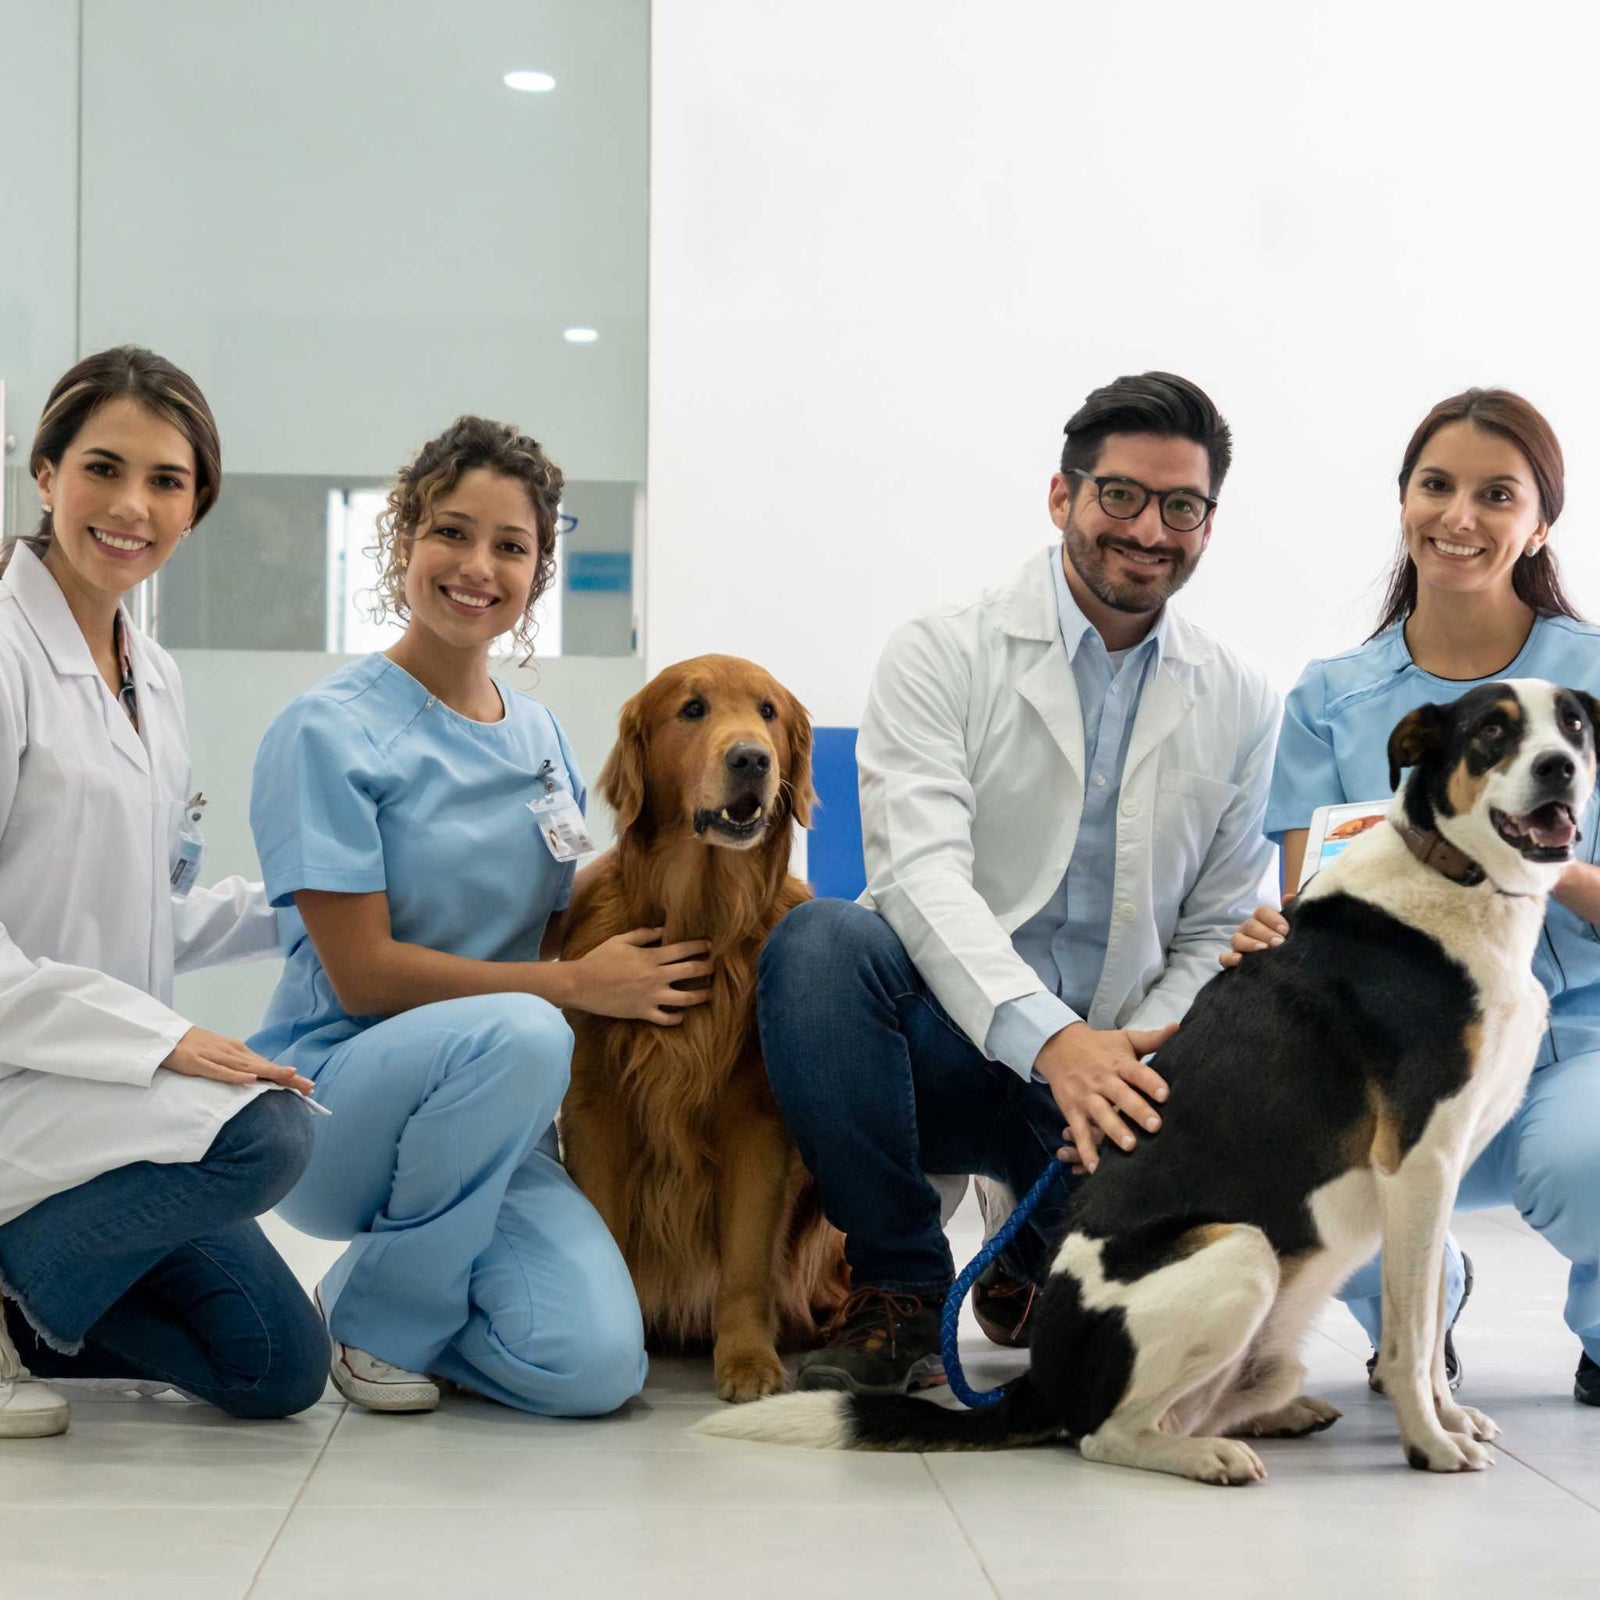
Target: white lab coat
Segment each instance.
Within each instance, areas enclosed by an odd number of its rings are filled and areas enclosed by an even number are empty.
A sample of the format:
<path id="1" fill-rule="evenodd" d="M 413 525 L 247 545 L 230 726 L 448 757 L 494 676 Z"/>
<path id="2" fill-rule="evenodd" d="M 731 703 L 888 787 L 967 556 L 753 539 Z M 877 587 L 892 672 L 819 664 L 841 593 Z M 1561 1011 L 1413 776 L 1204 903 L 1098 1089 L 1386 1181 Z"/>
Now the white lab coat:
<path id="1" fill-rule="evenodd" d="M 1060 884 L 1072 856 L 1085 794 L 1084 730 L 1073 673 L 1063 645 L 1049 563 L 1036 554 L 1009 582 L 972 603 L 927 614 L 896 631 L 879 662 L 857 741 L 868 904 L 885 916 L 940 1003 L 974 1043 L 983 1049 L 997 1006 L 1045 988 L 1009 937 L 1042 907 Z M 1120 790 L 1111 926 L 1102 975 L 1085 1021 L 1095 1028 L 1154 1027 L 1181 1018 L 1237 925 L 1257 904 L 1274 853 L 1262 830 L 1281 704 L 1265 676 L 1167 607 L 1159 664 L 1146 681 L 1135 718 Z"/>
<path id="2" fill-rule="evenodd" d="M 138 732 L 106 685 L 56 582 L 32 550 L 18 545 L 0 583 L 0 1225 L 48 1197 L 133 1161 L 182 1162 L 200 1159 L 222 1125 L 260 1091 L 156 1070 L 191 1024 L 171 1009 L 175 972 L 277 952 L 275 917 L 260 886 L 235 877 L 175 901 L 169 878 L 190 774 L 180 682 L 174 663 L 153 642 L 129 627 L 140 720 Z"/>

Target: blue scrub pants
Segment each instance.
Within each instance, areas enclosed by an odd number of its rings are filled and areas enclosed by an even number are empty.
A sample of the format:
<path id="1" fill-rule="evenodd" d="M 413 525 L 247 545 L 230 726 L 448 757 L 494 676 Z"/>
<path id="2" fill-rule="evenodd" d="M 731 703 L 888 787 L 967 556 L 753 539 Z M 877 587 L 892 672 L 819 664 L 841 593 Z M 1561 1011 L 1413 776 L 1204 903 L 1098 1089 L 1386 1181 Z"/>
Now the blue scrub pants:
<path id="1" fill-rule="evenodd" d="M 1551 1063 L 1535 1071 L 1520 1109 L 1464 1174 L 1456 1202 L 1461 1211 L 1513 1203 L 1527 1223 L 1571 1263 L 1565 1318 L 1592 1360 L 1600 1361 L 1600 1053 L 1587 1053 Z M 1381 1329 L 1381 1275 L 1377 1259 L 1349 1279 L 1339 1293 L 1377 1348 Z M 1452 1258 L 1451 1306 L 1459 1296 L 1459 1266 Z"/>
<path id="2" fill-rule="evenodd" d="M 532 995 L 506 993 L 430 1004 L 382 1021 L 335 1048 L 316 1072 L 317 1096 L 334 1114 L 314 1121 L 315 1148 L 307 1171 L 278 1210 L 290 1224 L 314 1236 L 352 1240 L 320 1285 L 332 1336 L 405 1369 L 441 1375 L 510 1406 L 545 1415 L 596 1415 L 611 1412 L 640 1390 L 646 1373 L 641 1316 L 627 1267 L 603 1223 L 557 1160 L 553 1123 L 568 1083 L 573 1035 L 557 1009 Z"/>

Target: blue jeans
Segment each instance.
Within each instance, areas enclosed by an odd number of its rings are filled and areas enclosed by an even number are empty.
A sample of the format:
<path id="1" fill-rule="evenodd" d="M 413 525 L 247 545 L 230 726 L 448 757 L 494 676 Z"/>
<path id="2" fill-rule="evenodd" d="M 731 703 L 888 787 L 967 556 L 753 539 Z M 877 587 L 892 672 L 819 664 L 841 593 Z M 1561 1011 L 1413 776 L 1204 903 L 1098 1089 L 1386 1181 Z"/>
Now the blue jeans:
<path id="1" fill-rule="evenodd" d="M 282 1417 L 303 1410 L 321 1398 L 328 1365 L 327 1333 L 306 1295 L 253 1220 L 285 1195 L 311 1156 L 311 1115 L 291 1091 L 260 1094 L 225 1124 L 202 1159 L 194 1163 L 133 1163 L 40 1202 L 0 1228 L 0 1282 L 24 1314 L 8 1324 L 24 1362 L 41 1378 L 125 1378 L 164 1382 L 242 1418 Z"/>
<path id="2" fill-rule="evenodd" d="M 940 1220 L 940 1200 L 925 1174 L 974 1174 L 1001 1180 L 1020 1196 L 1032 1186 L 1062 1143 L 1062 1118 L 1048 1089 L 985 1057 L 947 1015 L 924 983 L 899 939 L 879 915 L 852 902 L 822 899 L 799 905 L 776 927 L 760 957 L 758 1012 L 763 1053 L 773 1091 L 803 1159 L 816 1179 L 823 1210 L 844 1233 L 853 1283 L 940 1298 L 954 1277 L 952 1259 Z M 1011 1269 L 1037 1279 L 1062 1225 L 1071 1178 L 1056 1187 L 1011 1248 Z"/>
<path id="3" fill-rule="evenodd" d="M 610 1413 L 640 1391 L 647 1371 L 640 1311 L 627 1266 L 603 1222 L 558 1162 L 553 1123 L 568 1082 L 573 1035 L 558 1010 L 530 994 L 505 993 L 436 1002 L 384 1019 L 335 1047 L 321 1063 L 303 1062 L 333 1116 L 316 1122 L 313 1160 L 279 1213 L 304 1232 L 352 1242 L 321 1283 L 322 1303 L 335 1338 L 407 1369 L 441 1374 L 506 1405 L 549 1416 Z"/>

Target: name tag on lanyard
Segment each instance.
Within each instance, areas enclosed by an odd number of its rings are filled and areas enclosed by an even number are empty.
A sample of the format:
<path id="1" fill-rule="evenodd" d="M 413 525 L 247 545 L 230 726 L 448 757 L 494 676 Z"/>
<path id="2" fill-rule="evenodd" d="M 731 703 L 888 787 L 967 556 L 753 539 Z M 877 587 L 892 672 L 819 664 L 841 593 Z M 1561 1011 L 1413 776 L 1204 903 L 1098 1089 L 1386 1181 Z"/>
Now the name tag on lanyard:
<path id="1" fill-rule="evenodd" d="M 558 788 L 551 773 L 552 763 L 547 760 L 537 775 L 545 792 L 526 804 L 539 826 L 541 835 L 555 860 L 564 863 L 577 860 L 594 849 L 583 815 L 570 791 Z"/>
<path id="2" fill-rule="evenodd" d="M 177 898 L 186 898 L 198 880 L 204 859 L 205 847 L 199 826 L 202 811 L 206 803 L 204 794 L 198 793 L 185 804 L 176 851 L 171 864 L 170 877 L 172 893 Z"/>

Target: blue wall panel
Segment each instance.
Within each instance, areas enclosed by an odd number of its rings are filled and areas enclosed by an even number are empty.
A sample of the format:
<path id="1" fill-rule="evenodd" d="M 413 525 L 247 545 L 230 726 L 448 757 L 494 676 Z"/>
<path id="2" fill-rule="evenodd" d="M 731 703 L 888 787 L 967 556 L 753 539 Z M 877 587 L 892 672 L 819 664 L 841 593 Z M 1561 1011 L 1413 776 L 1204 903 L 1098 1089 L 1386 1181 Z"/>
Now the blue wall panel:
<path id="1" fill-rule="evenodd" d="M 814 730 L 813 777 L 820 801 L 808 839 L 808 873 L 817 895 L 855 899 L 865 887 L 865 878 L 855 756 L 857 729 L 819 727 Z"/>

